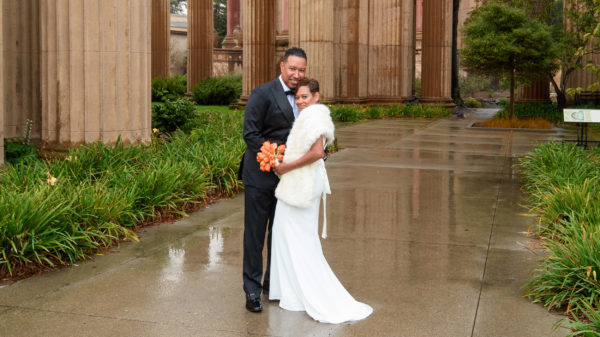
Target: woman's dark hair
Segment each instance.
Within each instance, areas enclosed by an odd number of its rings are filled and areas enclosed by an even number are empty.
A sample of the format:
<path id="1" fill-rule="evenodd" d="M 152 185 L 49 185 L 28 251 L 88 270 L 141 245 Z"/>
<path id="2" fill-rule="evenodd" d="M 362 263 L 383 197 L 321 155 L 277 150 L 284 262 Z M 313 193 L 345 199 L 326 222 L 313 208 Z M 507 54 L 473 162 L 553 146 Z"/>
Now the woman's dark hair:
<path id="1" fill-rule="evenodd" d="M 303 58 L 307 61 L 307 57 L 305 52 L 302 48 L 296 47 L 290 47 L 292 48 L 287 49 L 282 60 L 284 62 L 286 62 L 289 56 L 294 56 Z"/>
<path id="2" fill-rule="evenodd" d="M 298 88 L 305 86 L 307 86 L 312 94 L 319 92 L 320 88 L 319 87 L 319 83 L 316 79 L 305 78 L 301 79 L 300 79 L 296 87 L 296 92 Z"/>

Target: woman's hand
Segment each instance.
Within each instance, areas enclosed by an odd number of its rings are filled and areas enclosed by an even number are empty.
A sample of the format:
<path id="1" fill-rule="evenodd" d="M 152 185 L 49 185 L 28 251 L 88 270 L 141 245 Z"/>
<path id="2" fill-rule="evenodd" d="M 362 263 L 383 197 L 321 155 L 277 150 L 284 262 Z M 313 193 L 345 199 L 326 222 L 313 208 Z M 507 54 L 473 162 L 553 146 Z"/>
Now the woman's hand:
<path id="1" fill-rule="evenodd" d="M 289 164 L 285 163 L 279 163 L 279 165 L 275 166 L 273 169 L 275 173 L 279 176 L 280 176 L 290 171 L 291 169 Z"/>
<path id="2" fill-rule="evenodd" d="M 272 169 L 279 176 L 297 168 L 310 164 L 324 157 L 324 153 L 323 140 L 320 136 L 313 144 L 308 152 L 298 159 L 290 163 L 281 163 Z"/>

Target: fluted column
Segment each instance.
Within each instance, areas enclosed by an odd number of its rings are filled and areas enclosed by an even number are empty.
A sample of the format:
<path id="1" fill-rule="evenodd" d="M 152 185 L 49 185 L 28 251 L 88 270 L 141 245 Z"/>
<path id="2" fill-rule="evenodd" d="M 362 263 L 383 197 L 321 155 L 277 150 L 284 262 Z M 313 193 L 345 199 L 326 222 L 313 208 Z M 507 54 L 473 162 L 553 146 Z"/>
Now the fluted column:
<path id="1" fill-rule="evenodd" d="M 39 140 L 41 135 L 40 69 L 39 50 L 40 43 L 39 28 L 39 9 L 37 0 L 12 0 L 3 2 L 4 30 L 5 48 L 2 54 L 4 61 L 5 95 L 2 103 L 6 112 L 4 123 L 5 137 L 23 136 L 26 126 L 26 121 L 30 119 L 33 123 L 31 136 L 34 141 Z"/>
<path id="2" fill-rule="evenodd" d="M 532 82 L 530 86 L 526 87 L 520 84 L 517 91 L 517 96 L 515 102 L 518 103 L 536 102 L 537 103 L 551 103 L 550 96 L 549 79 L 544 75 L 538 80 Z"/>
<path id="3" fill-rule="evenodd" d="M 366 99 L 368 90 L 368 77 L 369 35 L 365 29 L 369 23 L 369 0 L 344 0 L 335 7 L 335 21 L 334 62 L 334 81 L 341 84 L 336 89 L 336 96 L 340 102 L 347 103 L 362 103 Z"/>
<path id="4" fill-rule="evenodd" d="M 422 102 L 451 103 L 452 45 L 452 0 L 423 0 L 423 30 L 422 53 Z"/>
<path id="5" fill-rule="evenodd" d="M 301 11 L 299 26 L 299 46 L 304 49 L 307 55 L 308 66 L 306 76 L 318 78 L 320 85 L 320 93 L 324 101 L 335 99 L 334 66 L 334 43 L 334 6 L 334 2 L 327 0 L 300 0 Z"/>
<path id="6" fill-rule="evenodd" d="M 151 40 L 151 3 L 145 0 L 88 0 L 84 1 L 62 0 L 40 0 L 40 12 L 42 51 L 42 140 L 57 147 L 97 141 L 114 142 L 120 137 L 125 144 L 149 141 L 151 122 L 150 112 Z"/>
<path id="7" fill-rule="evenodd" d="M 404 36 L 409 37 L 403 30 L 404 24 L 412 24 L 410 19 L 405 23 L 403 19 L 412 17 L 408 15 L 404 16 L 402 11 L 406 9 L 402 4 L 408 2 L 400 0 L 371 1 L 369 11 L 370 15 L 368 27 L 369 31 L 369 70 L 368 91 L 369 103 L 385 103 L 400 102 L 404 92 L 404 96 L 408 96 L 407 91 L 411 88 L 402 88 L 402 78 L 404 71 L 410 72 L 410 68 L 403 69 L 403 57 L 402 52 L 407 49 L 402 44 Z"/>
<path id="8" fill-rule="evenodd" d="M 275 70 L 275 0 L 266 0 L 262 1 L 248 0 L 242 0 L 241 3 L 243 42 L 243 79 L 242 102 L 246 99 L 254 88 L 263 83 L 274 79 L 276 75 Z"/>
<path id="9" fill-rule="evenodd" d="M 212 0 L 188 0 L 188 91 L 191 91 L 192 87 L 202 79 L 211 77 L 213 73 L 213 42 L 214 38 L 213 33 L 214 28 L 213 19 L 213 4 Z"/>
<path id="10" fill-rule="evenodd" d="M 152 32 L 152 39 L 151 44 L 152 52 L 151 56 L 152 62 L 152 72 L 151 77 L 155 78 L 159 76 L 164 77 L 169 77 L 170 61 L 170 0 L 152 0 L 152 19 L 151 26 Z"/>

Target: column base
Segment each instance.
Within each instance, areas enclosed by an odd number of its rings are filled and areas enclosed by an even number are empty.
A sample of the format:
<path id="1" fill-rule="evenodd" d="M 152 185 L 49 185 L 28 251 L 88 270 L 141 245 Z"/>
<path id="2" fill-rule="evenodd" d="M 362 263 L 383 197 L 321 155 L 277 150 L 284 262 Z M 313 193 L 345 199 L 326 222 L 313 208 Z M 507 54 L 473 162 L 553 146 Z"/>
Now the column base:
<path id="1" fill-rule="evenodd" d="M 369 97 L 366 102 L 367 104 L 374 105 L 393 105 L 402 104 L 406 102 L 404 98 L 400 97 Z"/>
<path id="2" fill-rule="evenodd" d="M 439 105 L 443 107 L 450 108 L 452 108 L 456 106 L 456 105 L 452 99 L 450 98 L 438 97 L 440 98 L 420 98 L 419 101 L 420 104 L 431 105 Z"/>
<path id="3" fill-rule="evenodd" d="M 234 36 L 226 36 L 222 42 L 222 48 L 225 49 L 242 49 L 241 44 Z"/>

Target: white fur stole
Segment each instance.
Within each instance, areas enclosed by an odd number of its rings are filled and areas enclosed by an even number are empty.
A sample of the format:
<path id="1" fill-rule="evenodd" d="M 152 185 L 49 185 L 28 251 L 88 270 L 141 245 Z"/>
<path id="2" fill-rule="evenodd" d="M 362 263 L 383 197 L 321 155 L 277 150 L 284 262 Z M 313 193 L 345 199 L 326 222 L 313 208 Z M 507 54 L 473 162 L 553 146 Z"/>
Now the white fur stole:
<path id="1" fill-rule="evenodd" d="M 324 137 L 325 145 L 330 145 L 334 139 L 334 126 L 327 106 L 320 104 L 314 104 L 302 110 L 300 115 L 295 121 L 289 135 L 286 145 L 283 162 L 292 162 L 303 156 L 311 147 L 319 137 Z M 280 181 L 275 192 L 276 197 L 290 205 L 301 208 L 307 208 L 315 197 L 321 196 L 321 193 L 331 194 L 330 188 L 325 169 L 324 162 L 321 158 L 315 162 L 288 172 L 280 177 Z M 323 184 L 323 189 L 319 188 L 319 182 L 315 182 L 318 170 L 322 170 Z"/>

